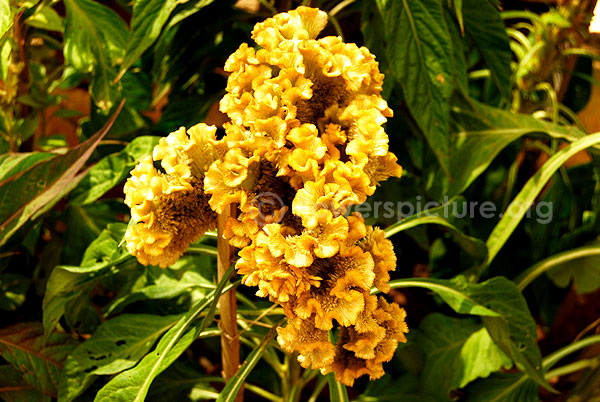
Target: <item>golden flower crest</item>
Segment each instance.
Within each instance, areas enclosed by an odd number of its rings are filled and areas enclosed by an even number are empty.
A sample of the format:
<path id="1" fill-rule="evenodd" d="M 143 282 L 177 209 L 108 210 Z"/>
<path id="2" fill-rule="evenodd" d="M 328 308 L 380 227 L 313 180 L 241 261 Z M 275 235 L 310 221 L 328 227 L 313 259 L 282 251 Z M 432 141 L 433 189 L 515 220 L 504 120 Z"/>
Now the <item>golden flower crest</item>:
<path id="1" fill-rule="evenodd" d="M 184 127 L 161 140 L 152 156 L 140 162 L 125 185 L 126 203 L 131 207 L 132 221 L 126 234 L 127 248 L 141 263 L 166 266 L 172 263 L 206 230 L 215 228 L 216 216 L 234 203 L 238 215 L 229 218 L 222 234 L 232 246 L 240 248 L 236 269 L 245 285 L 258 287 L 257 295 L 281 304 L 288 319 L 287 327 L 278 329 L 278 341 L 285 350 L 299 353 L 298 359 L 303 366 L 321 369 L 322 373 L 334 372 L 338 380 L 350 386 L 358 376 L 368 375 L 373 379 L 383 376 L 382 363 L 391 359 L 398 343 L 406 341 L 405 311 L 398 306 L 370 294 L 373 285 L 383 292 L 389 291 L 389 271 L 395 270 L 396 260 L 392 244 L 380 229 L 366 226 L 360 214 L 348 214 L 350 207 L 365 202 L 380 182 L 390 177 L 400 177 L 402 170 L 388 147 L 388 137 L 382 126 L 393 113 L 380 95 L 383 79 L 374 57 L 367 48 L 345 43 L 338 37 L 316 38 L 327 23 L 327 14 L 314 8 L 300 7 L 289 12 L 278 14 L 255 26 L 251 36 L 261 48 L 255 49 L 243 43 L 226 61 L 225 70 L 230 73 L 220 108 L 232 120 L 224 125 L 225 135 L 220 141 L 215 138 L 215 128 L 200 124 L 186 131 Z M 338 341 L 331 343 L 329 333 L 333 329 Z M 154 161 L 160 161 L 162 172 L 155 168 Z"/>

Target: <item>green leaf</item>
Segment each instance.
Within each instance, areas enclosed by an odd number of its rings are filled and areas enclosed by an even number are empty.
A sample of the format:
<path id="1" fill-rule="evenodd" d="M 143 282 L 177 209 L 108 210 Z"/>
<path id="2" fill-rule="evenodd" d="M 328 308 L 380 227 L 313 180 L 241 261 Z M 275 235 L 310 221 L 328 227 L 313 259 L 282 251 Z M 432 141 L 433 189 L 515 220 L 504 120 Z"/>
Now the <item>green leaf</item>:
<path id="1" fill-rule="evenodd" d="M 441 0 L 377 0 L 376 3 L 384 23 L 387 55 L 395 79 L 402 88 L 408 108 L 421 129 L 444 170 L 448 172 L 448 144 L 449 98 L 452 91 L 451 58 L 452 45 L 443 14 Z"/>
<path id="2" fill-rule="evenodd" d="M 9 0 L 0 0 L 0 78 L 2 81 L 6 81 L 8 72 L 8 67 L 11 49 L 11 45 L 8 39 L 8 32 L 12 26 L 14 17 L 11 9 Z"/>
<path id="3" fill-rule="evenodd" d="M 115 377 L 99 391 L 95 398 L 95 402 L 132 401 L 139 402 L 143 401 L 154 378 L 172 364 L 189 346 L 208 325 L 214 315 L 214 309 L 222 292 L 226 291 L 224 287 L 228 283 L 230 275 L 224 275 L 216 289 L 204 298 L 200 300 L 162 337 L 154 350 L 145 356 L 137 366 L 121 373 Z M 210 305 L 211 309 L 200 325 L 196 325 L 188 331 L 198 314 Z M 233 264 L 229 271 L 233 273 Z"/>
<path id="4" fill-rule="evenodd" d="M 50 333 L 56 326 L 61 318 L 66 312 L 69 305 L 76 302 L 81 305 L 89 305 L 89 293 L 98 279 L 111 272 L 111 268 L 133 258 L 125 249 L 117 247 L 123 236 L 126 226 L 122 224 L 110 224 L 85 251 L 82 261 L 81 266 L 57 266 L 51 273 L 47 283 L 43 301 L 43 322 L 46 333 Z"/>
<path id="5" fill-rule="evenodd" d="M 526 301 L 514 283 L 503 277 L 495 277 L 479 284 L 469 283 L 461 276 L 451 280 L 412 278 L 389 281 L 391 288 L 416 287 L 425 288 L 435 292 L 457 313 L 481 316 L 492 338 L 505 354 L 509 356 L 520 370 L 526 371 L 527 375 L 540 385 L 550 388 L 540 373 L 541 365 L 541 355 L 536 342 L 536 325 L 529 311 Z"/>
<path id="6" fill-rule="evenodd" d="M 478 381 L 469 386 L 466 391 L 467 401 L 504 402 L 508 402 L 539 401 L 537 384 L 532 381 L 528 380 L 526 376 L 515 374 L 493 374 L 487 379 Z"/>
<path id="7" fill-rule="evenodd" d="M 95 102 L 101 109 L 106 111 L 111 108 L 117 96 L 117 88 L 112 82 L 115 76 L 113 66 L 121 62 L 125 54 L 125 50 L 128 27 L 117 13 L 100 3 L 90 0 L 65 0 L 66 13 L 64 54 L 66 63 L 83 73 L 92 73 L 90 92 Z"/>
<path id="8" fill-rule="evenodd" d="M 158 144 L 160 137 L 150 136 L 141 136 L 136 138 L 121 151 L 107 156 L 94 165 L 80 183 L 78 187 L 72 192 L 72 198 L 71 203 L 77 205 L 85 205 L 94 202 L 112 188 L 125 179 L 141 158 L 152 153 L 154 146 Z"/>
<path id="9" fill-rule="evenodd" d="M 2 365 L 0 368 L 0 398 L 8 402 L 50 402 L 51 398 L 41 393 L 23 379 L 23 373 L 10 365 Z"/>
<path id="10" fill-rule="evenodd" d="M 131 25 L 131 33 L 127 42 L 127 46 L 126 55 L 119 73 L 119 78 L 139 59 L 146 49 L 152 45 L 159 36 L 169 17 L 178 4 L 186 3 L 190 0 L 183 1 L 177 0 L 135 0 Z M 170 27 L 198 10 L 211 3 L 214 0 L 201 0 L 194 2 L 193 7 L 180 15 L 175 15 L 168 25 Z"/>
<path id="11" fill-rule="evenodd" d="M 105 322 L 97 329 L 91 337 L 72 351 L 66 361 L 60 383 L 59 392 L 59 400 L 67 402 L 72 400 L 82 392 L 94 379 L 98 375 L 108 375 L 115 374 L 132 367 L 148 352 L 158 338 L 178 321 L 181 316 L 161 316 L 145 314 L 123 314 Z"/>
<path id="12" fill-rule="evenodd" d="M 572 283 L 577 293 L 582 294 L 591 293 L 600 288 L 600 242 L 596 241 L 594 245 L 584 247 L 566 252 L 553 257 L 553 267 L 547 271 L 548 277 L 559 287 L 565 288 Z M 549 261 L 544 260 L 548 265 Z"/>
<path id="13" fill-rule="evenodd" d="M 504 402 L 538 401 L 538 386 L 525 375 L 521 374 L 493 374 L 488 379 L 480 380 L 474 383 L 467 388 L 467 400 L 479 401 Z M 592 335 L 575 342 L 573 342 L 545 357 L 543 361 L 543 368 L 546 378 L 551 378 L 552 374 L 550 370 L 554 365 L 567 356 L 590 346 L 600 343 L 600 335 Z"/>
<path id="14" fill-rule="evenodd" d="M 461 32 L 464 36 L 464 30 L 463 7 L 463 0 L 453 0 L 454 6 L 454 11 L 459 25 L 461 30 Z"/>
<path id="15" fill-rule="evenodd" d="M 567 287 L 573 280 L 577 293 L 587 293 L 592 292 L 600 286 L 600 274 L 599 270 L 600 262 L 600 246 L 596 245 L 590 245 L 562 252 L 540 261 L 524 271 L 514 280 L 520 290 L 522 290 L 545 271 L 558 287 Z"/>
<path id="16" fill-rule="evenodd" d="M 271 341 L 275 336 L 277 327 L 282 323 L 280 322 L 274 324 L 258 346 L 256 346 L 241 366 L 236 374 L 229 380 L 217 399 L 216 402 L 231 402 L 235 401 L 242 384 L 261 358 Z"/>
<path id="17" fill-rule="evenodd" d="M 30 279 L 24 276 L 17 274 L 5 273 L 7 274 L 0 274 L 0 309 L 7 311 L 12 311 L 16 309 L 24 303 L 26 295 L 31 283 Z"/>
<path id="18" fill-rule="evenodd" d="M 511 70 L 510 63 L 512 59 L 509 38 L 506 32 L 503 20 L 498 9 L 488 2 L 477 0 L 463 0 L 463 5 L 462 10 L 464 15 L 465 29 L 467 33 L 472 39 L 489 69 L 491 73 L 491 77 L 505 99 L 511 99 Z"/>
<path id="19" fill-rule="evenodd" d="M 503 368 L 509 369 L 512 365 L 512 361 L 496 345 L 483 325 L 474 319 L 466 319 L 452 318 L 436 313 L 427 316 L 420 324 L 416 340 L 425 352 L 426 360 L 421 376 L 424 389 L 428 390 L 436 395 L 442 400 L 450 399 L 450 392 L 455 389 L 462 388 L 477 378 L 484 378 Z"/>
<path id="20" fill-rule="evenodd" d="M 56 154 L 39 152 L 34 152 L 30 153 L 8 153 L 0 155 L 0 183 L 9 177 L 14 176 L 45 160 L 56 157 Z"/>
<path id="21" fill-rule="evenodd" d="M 178 0 L 137 0 L 134 2 L 133 13 L 131 23 L 131 32 L 127 41 L 126 55 L 121 67 L 119 74 L 119 79 L 123 74 L 129 68 L 158 37 L 169 16 L 178 4 Z"/>
<path id="22" fill-rule="evenodd" d="M 0 330 L 0 355 L 16 368 L 23 372 L 23 379 L 45 395 L 56 397 L 59 380 L 62 370 L 62 364 L 75 345 L 75 341 L 70 335 L 54 333 L 49 337 L 48 341 L 44 342 L 42 323 L 19 323 L 7 328 Z"/>
<path id="23" fill-rule="evenodd" d="M 26 23 L 31 26 L 36 28 L 50 31 L 63 32 L 64 30 L 64 23 L 63 19 L 50 5 L 44 4 L 38 11 L 26 20 Z"/>
<path id="24" fill-rule="evenodd" d="M 335 402 L 348 402 L 349 400 L 347 393 L 346 387 L 335 379 L 335 375 L 333 372 L 326 375 L 329 387 L 330 401 Z"/>
<path id="25" fill-rule="evenodd" d="M 6 243 L 9 238 L 13 234 L 30 219 L 34 219 L 49 209 L 77 185 L 83 176 L 79 172 L 99 143 L 109 130 L 120 109 L 118 109 L 101 130 L 84 142 L 73 148 L 63 155 L 56 155 L 52 158 L 42 157 L 36 157 L 38 163 L 32 164 L 31 157 L 24 159 L 28 167 L 24 170 L 13 166 L 18 173 L 11 175 L 0 182 L 0 246 Z"/>
<path id="26" fill-rule="evenodd" d="M 540 120 L 528 115 L 513 113 L 478 103 L 470 99 L 469 105 L 453 107 L 451 136 L 449 153 L 452 182 L 448 181 L 444 172 L 438 169 L 433 178 L 428 181 L 432 184 L 429 190 L 433 198 L 440 199 L 444 196 L 453 197 L 463 192 L 480 174 L 484 172 L 496 156 L 508 145 L 517 139 L 528 134 L 542 134 L 549 137 L 573 141 L 583 137 L 584 133 L 572 126 L 561 126 Z"/>
<path id="27" fill-rule="evenodd" d="M 127 292 L 122 295 L 117 296 L 105 310 L 106 314 L 112 314 L 121 310 L 127 305 L 140 300 L 153 300 L 173 298 L 182 294 L 187 294 L 193 298 L 206 296 L 207 289 L 213 290 L 215 286 L 213 282 L 203 276 L 199 269 L 203 267 L 211 267 L 215 266 L 209 258 L 207 262 L 203 257 L 189 256 L 184 256 L 171 266 L 166 269 L 150 266 L 144 268 L 145 277 L 136 282 L 136 285 Z M 189 269 L 180 269 L 187 265 Z"/>
<path id="28" fill-rule="evenodd" d="M 486 243 L 489 251 L 488 258 L 488 264 L 491 262 L 505 243 L 526 213 L 536 198 L 556 171 L 569 159 L 577 153 L 594 145 L 600 144 L 600 133 L 596 133 L 582 138 L 566 147 L 552 156 L 528 181 L 521 190 L 508 207 L 505 214 L 494 228 Z"/>
<path id="29" fill-rule="evenodd" d="M 468 84 L 469 86 L 468 77 L 467 64 L 465 56 L 467 49 L 465 42 L 464 34 L 461 35 L 462 29 L 462 25 L 460 26 L 461 30 L 459 32 L 459 27 L 450 14 L 451 13 L 444 13 L 445 19 L 451 39 L 452 47 L 453 65 L 452 71 L 457 84 L 456 86 L 461 89 L 464 94 L 468 93 Z M 455 0 L 455 7 L 463 0 Z"/>

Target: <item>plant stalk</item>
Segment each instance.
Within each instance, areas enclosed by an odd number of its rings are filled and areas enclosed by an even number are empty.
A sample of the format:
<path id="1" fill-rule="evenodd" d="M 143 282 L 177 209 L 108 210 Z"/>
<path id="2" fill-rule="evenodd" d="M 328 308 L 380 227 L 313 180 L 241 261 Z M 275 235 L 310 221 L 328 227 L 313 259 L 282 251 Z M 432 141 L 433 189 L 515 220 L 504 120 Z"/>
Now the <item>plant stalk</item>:
<path id="1" fill-rule="evenodd" d="M 227 380 L 234 376 L 238 370 L 240 365 L 239 358 L 239 350 L 240 346 L 239 341 L 237 323 L 237 314 L 236 293 L 234 288 L 220 296 L 219 304 L 220 318 L 219 326 L 221 330 L 221 346 L 223 373 L 223 377 Z M 226 239 L 223 236 L 226 222 L 230 216 L 235 217 L 236 211 L 236 206 L 232 205 L 217 217 L 217 231 L 218 235 L 217 244 L 217 260 L 218 280 L 220 281 L 223 276 L 232 262 L 233 250 Z M 243 389 L 237 394 L 236 402 L 243 402 Z"/>

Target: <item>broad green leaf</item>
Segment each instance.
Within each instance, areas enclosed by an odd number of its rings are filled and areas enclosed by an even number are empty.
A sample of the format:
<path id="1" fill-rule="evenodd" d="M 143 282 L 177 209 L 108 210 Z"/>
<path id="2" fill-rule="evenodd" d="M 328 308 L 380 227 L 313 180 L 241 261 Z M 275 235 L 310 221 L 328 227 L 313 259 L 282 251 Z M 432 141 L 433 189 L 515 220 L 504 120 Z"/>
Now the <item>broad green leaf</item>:
<path id="1" fill-rule="evenodd" d="M 131 25 L 131 33 L 128 38 L 126 55 L 119 73 L 119 78 L 138 60 L 147 48 L 150 47 L 159 36 L 169 17 L 175 9 L 177 5 L 190 2 L 188 0 L 135 0 Z M 214 1 L 215 0 L 202 0 L 198 1 L 193 1 L 192 7 L 188 8 L 182 13 L 174 16 L 169 23 L 167 28 L 172 26 L 188 16 Z"/>
<path id="2" fill-rule="evenodd" d="M 72 351 L 66 361 L 60 383 L 59 392 L 59 400 L 64 401 L 71 401 L 83 391 L 94 379 L 98 375 L 108 375 L 115 374 L 132 367 L 147 353 L 161 335 L 177 322 L 180 316 L 161 316 L 145 314 L 123 314 L 101 324 L 91 337 Z"/>
<path id="3" fill-rule="evenodd" d="M 520 290 L 522 290 L 542 274 L 546 273 L 554 282 L 559 287 L 567 287 L 572 281 L 575 285 L 576 290 L 580 293 L 587 293 L 592 292 L 600 286 L 600 245 L 590 245 L 562 252 L 540 261 L 524 271 L 514 280 Z"/>
<path id="4" fill-rule="evenodd" d="M 514 402 L 529 401 L 538 401 L 538 386 L 524 374 L 501 374 L 497 373 L 491 375 L 489 378 L 477 381 L 469 386 L 466 391 L 468 401 Z M 550 378 L 552 374 L 549 370 L 557 363 L 565 357 L 590 346 L 600 343 L 600 335 L 593 335 L 569 344 L 544 358 L 543 363 L 543 369 L 546 378 Z"/>
<path id="5" fill-rule="evenodd" d="M 479 284 L 468 283 L 462 276 L 451 280 L 413 278 L 394 280 L 389 283 L 392 288 L 415 287 L 425 288 L 435 292 L 439 296 L 453 309 L 458 313 L 481 316 L 492 338 L 505 354 L 509 356 L 520 370 L 526 371 L 527 375 L 540 385 L 549 388 L 546 382 L 540 374 L 541 364 L 541 355 L 536 342 L 536 325 L 530 313 L 526 302 L 521 293 L 513 282 L 503 277 L 495 277 Z"/>
<path id="6" fill-rule="evenodd" d="M 143 274 L 132 287 L 122 294 L 118 294 L 105 310 L 106 315 L 121 311 L 127 305 L 140 300 L 154 300 L 171 298 L 185 294 L 193 300 L 203 297 L 211 290 L 215 288 L 213 278 L 215 274 L 214 269 L 214 260 L 204 256 L 185 255 L 166 269 L 153 266 L 144 267 Z"/>
<path id="7" fill-rule="evenodd" d="M 9 273 L 0 274 L 0 310 L 13 311 L 24 303 L 26 295 L 32 280 L 22 275 Z"/>
<path id="8" fill-rule="evenodd" d="M 13 23 L 13 15 L 9 0 L 0 0 L 0 80 L 6 81 L 7 77 L 9 60 L 10 57 L 11 45 L 8 39 L 8 32 L 11 28 Z"/>
<path id="9" fill-rule="evenodd" d="M 36 28 L 50 31 L 63 32 L 64 30 L 64 22 L 62 17 L 48 4 L 44 4 L 37 12 L 26 20 L 27 24 Z"/>
<path id="10" fill-rule="evenodd" d="M 93 166 L 82 180 L 79 185 L 72 193 L 72 198 L 71 203 L 78 205 L 85 205 L 95 201 L 105 193 L 125 179 L 136 164 L 143 156 L 150 154 L 160 138 L 153 136 L 141 136 L 136 138 L 121 151 L 107 156 Z"/>
<path id="11" fill-rule="evenodd" d="M 539 134 L 569 141 L 575 141 L 585 135 L 574 126 L 561 126 L 540 120 L 528 115 L 513 113 L 492 107 L 470 100 L 469 105 L 453 107 L 449 155 L 450 172 L 453 182 L 447 180 L 444 172 L 438 169 L 435 175 L 430 181 L 429 191 L 435 199 L 440 199 L 444 196 L 453 197 L 463 192 L 480 174 L 484 172 L 496 156 L 508 145 L 522 136 L 530 134 Z"/>
<path id="12" fill-rule="evenodd" d="M 489 69 L 491 73 L 491 77 L 505 99 L 511 99 L 511 70 L 510 63 L 512 59 L 512 53 L 510 48 L 509 39 L 502 19 L 499 10 L 488 2 L 477 0 L 463 0 L 463 5 L 462 10 L 464 17 L 464 23 L 466 32 L 472 39 Z"/>
<path id="13" fill-rule="evenodd" d="M 420 324 L 416 340 L 425 352 L 426 359 L 421 377 L 424 389 L 428 390 L 436 395 L 442 400 L 450 399 L 450 392 L 455 389 L 462 388 L 477 378 L 484 378 L 503 368 L 509 369 L 512 365 L 511 359 L 505 355 L 493 341 L 485 327 L 476 320 L 454 318 L 435 313 L 427 316 Z"/>
<path id="14" fill-rule="evenodd" d="M 120 109 L 118 109 L 101 130 L 84 142 L 62 155 L 56 155 L 52 158 L 38 157 L 37 163 L 31 164 L 32 156 L 24 159 L 28 167 L 24 170 L 14 166 L 12 171 L 19 171 L 0 182 L 0 246 L 6 243 L 9 238 L 13 234 L 30 219 L 35 219 L 50 208 L 76 186 L 83 176 L 80 171 L 99 143 L 109 130 Z"/>
<path id="15" fill-rule="evenodd" d="M 57 266 L 51 273 L 46 286 L 43 303 L 43 322 L 47 334 L 53 330 L 72 302 L 82 305 L 89 305 L 89 292 L 99 278 L 110 273 L 112 268 L 132 258 L 126 250 L 117 247 L 123 236 L 125 228 L 125 224 L 111 224 L 100 235 L 85 251 L 81 266 Z"/>
<path id="16" fill-rule="evenodd" d="M 119 79 L 123 74 L 129 68 L 158 37 L 169 16 L 180 1 L 174 0 L 135 0 L 133 8 L 133 12 L 131 24 L 131 32 L 127 41 L 126 54 L 119 73 Z"/>
<path id="17" fill-rule="evenodd" d="M 444 170 L 448 171 L 448 153 L 449 141 L 448 136 L 449 106 L 448 101 L 452 91 L 451 52 L 452 46 L 449 33 L 444 19 L 441 0 L 376 0 L 377 6 L 384 23 L 387 57 L 395 79 L 402 89 L 408 108 L 422 131 Z"/>
<path id="18" fill-rule="evenodd" d="M 169 20 L 165 28 L 165 31 L 171 28 L 183 20 L 199 11 L 201 9 L 205 7 L 214 2 L 214 0 L 187 0 L 184 2 L 179 2 L 180 6 L 176 9 L 172 16 Z"/>
<path id="19" fill-rule="evenodd" d="M 59 380 L 62 370 L 62 365 L 68 354 L 74 347 L 76 342 L 72 337 L 66 334 L 52 333 L 47 342 L 44 342 L 42 323 L 20 323 L 0 330 L 0 355 L 16 368 L 23 372 L 23 379 L 45 395 L 56 397 Z"/>
<path id="20" fill-rule="evenodd" d="M 237 373 L 229 380 L 217 399 L 216 402 L 231 402 L 235 401 L 242 384 L 261 358 L 273 338 L 275 337 L 277 328 L 281 322 L 275 324 L 265 336 L 259 345 L 254 348 L 254 349 L 242 364 Z"/>
<path id="21" fill-rule="evenodd" d="M 554 257 L 554 262 L 553 267 L 547 271 L 548 277 L 559 287 L 565 288 L 572 283 L 577 293 L 582 294 L 591 293 L 600 288 L 600 242 L 596 241 L 594 245 L 584 247 L 566 252 L 569 254 L 562 253 Z"/>
<path id="22" fill-rule="evenodd" d="M 468 93 L 468 84 L 469 86 L 468 77 L 467 64 L 465 55 L 467 52 L 467 47 L 465 43 L 464 32 L 463 34 L 459 31 L 459 27 L 452 17 L 450 13 L 444 13 L 445 19 L 451 39 L 453 60 L 452 72 L 455 78 L 457 85 L 465 94 Z M 463 0 L 455 0 L 455 7 Z"/>
<path id="23" fill-rule="evenodd" d="M 117 96 L 117 87 L 111 82 L 115 77 L 113 66 L 122 62 L 124 56 L 128 29 L 124 21 L 111 9 L 97 2 L 90 0 L 65 0 L 66 11 L 64 52 L 66 64 L 72 66 L 77 70 L 84 73 L 91 73 L 91 79 L 90 92 L 95 102 L 104 112 L 111 108 Z"/>
<path id="24" fill-rule="evenodd" d="M 521 402 L 525 401 L 532 402 L 539 401 L 537 384 L 530 380 L 525 376 L 518 374 L 505 374 L 495 373 L 486 379 L 477 381 L 468 387 L 466 391 L 467 401 L 504 402 Z"/>
<path id="25" fill-rule="evenodd" d="M 5 401 L 10 402 L 50 402 L 51 400 L 50 396 L 45 395 L 38 391 L 31 385 L 26 382 L 23 378 L 23 373 L 10 365 L 2 365 L 0 368 L 0 398 Z"/>
<path id="26" fill-rule="evenodd" d="M 225 289 L 225 285 L 229 282 L 229 277 L 233 271 L 233 264 L 229 270 L 229 275 L 225 274 L 216 289 L 204 298 L 200 300 L 162 337 L 154 350 L 143 358 L 137 366 L 121 373 L 115 377 L 99 391 L 95 398 L 95 402 L 132 401 L 139 402 L 143 401 L 154 378 L 172 364 L 189 346 L 212 321 L 218 298 Z M 201 324 L 197 324 L 190 328 L 198 315 L 208 306 L 211 306 L 207 315 Z"/>
<path id="27" fill-rule="evenodd" d="M 566 147 L 552 156 L 528 181 L 521 190 L 508 207 L 505 214 L 494 228 L 486 243 L 489 251 L 488 258 L 488 264 L 491 262 L 505 243 L 526 213 L 538 195 L 556 171 L 569 159 L 577 153 L 594 145 L 600 144 L 600 133 L 596 133 L 582 138 Z"/>
<path id="28" fill-rule="evenodd" d="M 335 379 L 335 375 L 332 371 L 332 373 L 327 374 L 327 378 L 329 390 L 330 401 L 335 402 L 347 402 L 349 401 L 347 393 L 346 386 L 342 384 Z"/>

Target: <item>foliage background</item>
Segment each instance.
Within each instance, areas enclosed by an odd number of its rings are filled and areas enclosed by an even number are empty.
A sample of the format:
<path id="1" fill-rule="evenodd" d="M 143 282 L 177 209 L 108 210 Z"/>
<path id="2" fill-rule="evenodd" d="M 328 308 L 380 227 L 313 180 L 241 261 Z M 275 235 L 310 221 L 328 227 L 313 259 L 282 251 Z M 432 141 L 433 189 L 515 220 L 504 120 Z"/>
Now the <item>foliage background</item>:
<path id="1" fill-rule="evenodd" d="M 370 201 L 444 202 L 445 197 L 474 202 L 491 201 L 506 214 L 489 219 L 415 216 L 399 221 L 400 216 L 369 221 L 387 228 L 399 258 L 390 296 L 406 308 L 411 332 L 378 382 L 362 379 L 347 391 L 311 370 L 304 371 L 270 339 L 268 330 L 282 318 L 281 309 L 253 296 L 252 290 L 238 287 L 240 337 L 247 398 L 278 401 L 330 399 L 447 401 L 597 400 L 600 391 L 599 344 L 600 230 L 600 166 L 597 157 L 600 138 L 585 133 L 599 130 L 594 120 L 598 80 L 592 61 L 598 58 L 595 37 L 587 32 L 594 1 L 564 0 L 555 6 L 492 0 L 349 0 L 304 2 L 327 11 L 331 20 L 324 33 L 366 46 L 376 55 L 386 76 L 384 94 L 396 116 L 387 123 L 390 145 L 406 172 L 402 179 L 388 181 Z M 120 244 L 129 218 L 121 186 L 138 159 L 150 153 L 159 138 L 184 125 L 225 122 L 216 105 L 225 89 L 224 60 L 243 42 L 249 42 L 253 23 L 301 4 L 293 1 L 133 0 L 0 1 L 0 302 L 0 397 L 6 401 L 87 400 L 233 400 L 237 389 L 220 378 L 218 311 L 213 301 L 227 282 L 216 288 L 215 234 L 206 235 L 169 269 L 140 266 Z M 511 202 L 552 202 L 552 221 L 547 224 L 510 212 Z"/>

